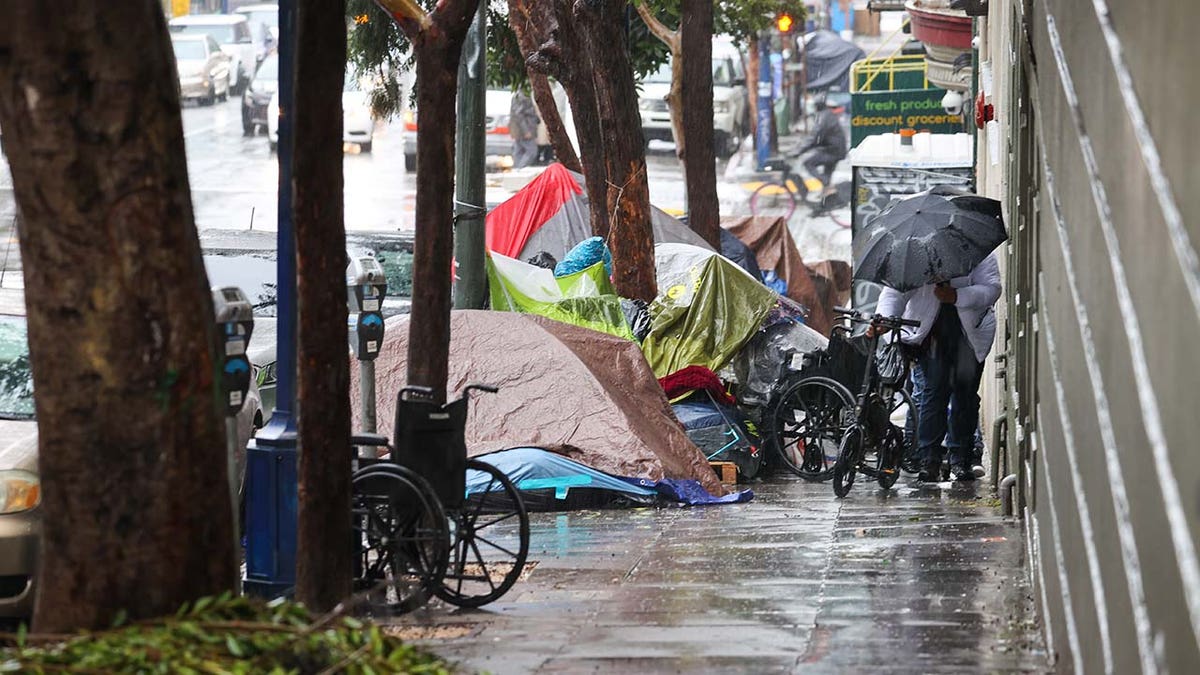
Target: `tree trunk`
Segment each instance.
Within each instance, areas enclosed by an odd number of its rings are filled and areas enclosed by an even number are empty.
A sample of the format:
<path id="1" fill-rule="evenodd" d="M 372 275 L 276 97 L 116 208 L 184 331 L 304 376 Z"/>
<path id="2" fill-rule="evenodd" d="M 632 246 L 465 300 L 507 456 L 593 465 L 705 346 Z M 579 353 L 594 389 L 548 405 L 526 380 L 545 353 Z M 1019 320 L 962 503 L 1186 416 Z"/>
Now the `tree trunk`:
<path id="1" fill-rule="evenodd" d="M 122 611 L 131 619 L 174 613 L 183 602 L 235 588 L 237 571 L 217 375 L 216 334 L 211 297 L 193 221 L 174 60 L 160 3 L 153 0 L 108 4 L 79 0 L 8 0 L 0 10 L 0 120 L 21 218 L 19 229 L 38 422 L 43 525 L 35 628 L 58 633 L 109 626 Z"/>
<path id="2" fill-rule="evenodd" d="M 318 613 L 331 610 L 351 592 L 352 564 L 349 547 L 330 544 L 350 540 L 351 483 L 350 478 L 350 418 L 345 237 L 343 206 L 343 115 L 341 103 L 346 47 L 344 0 L 299 0 L 297 42 L 306 48 L 296 51 L 294 119 L 293 214 L 296 234 L 299 312 L 299 410 L 304 411 L 299 425 L 297 598 Z"/>
<path id="3" fill-rule="evenodd" d="M 582 165 L 566 130 L 546 74 L 531 68 L 527 68 L 532 94 L 551 142 L 557 161 L 572 171 L 582 172 Z M 530 15 L 527 0 L 509 0 L 509 23 L 517 38 L 522 55 L 526 58 L 537 51 L 539 41 L 533 33 L 535 29 L 530 22 Z"/>
<path id="4" fill-rule="evenodd" d="M 553 76 L 562 84 L 568 95 L 580 150 L 579 157 L 585 180 L 585 189 L 589 198 L 589 209 L 593 235 L 607 238 L 609 231 L 609 215 L 607 203 L 607 170 L 604 159 L 605 150 L 603 142 L 592 75 L 591 56 L 576 26 L 570 3 L 559 0 L 510 0 L 510 12 L 522 17 L 525 31 L 536 43 L 536 50 L 525 54 L 529 72 Z M 521 42 L 521 49 L 525 51 L 526 43 Z"/>
<path id="5" fill-rule="evenodd" d="M 626 0 L 589 0 L 577 2 L 574 9 L 578 27 L 591 58 L 591 75 L 596 97 L 607 175 L 607 205 L 610 217 L 607 241 L 613 256 L 613 281 L 616 292 L 623 297 L 651 302 L 657 294 L 653 238 L 650 219 L 650 204 L 645 158 L 645 144 L 637 102 L 638 97 L 628 53 L 624 27 Z"/>
<path id="6" fill-rule="evenodd" d="M 714 101 L 712 71 L 713 0 L 683 0 L 681 34 L 683 71 L 676 75 L 681 82 L 682 122 L 683 134 L 687 141 L 681 156 L 684 162 L 686 187 L 688 200 L 688 226 L 707 241 L 715 250 L 720 251 L 720 217 L 716 186 L 716 171 L 714 147 Z"/>
<path id="7" fill-rule="evenodd" d="M 441 0 L 434 12 L 420 19 L 395 15 L 400 26 L 412 44 L 416 65 L 417 106 L 420 122 L 417 144 L 419 174 L 415 210 L 416 228 L 414 246 L 412 307 L 409 324 L 408 385 L 431 387 L 436 401 L 445 401 L 448 372 L 453 244 L 454 147 L 457 118 L 456 96 L 459 66 L 464 39 L 478 4 L 477 0 Z"/>

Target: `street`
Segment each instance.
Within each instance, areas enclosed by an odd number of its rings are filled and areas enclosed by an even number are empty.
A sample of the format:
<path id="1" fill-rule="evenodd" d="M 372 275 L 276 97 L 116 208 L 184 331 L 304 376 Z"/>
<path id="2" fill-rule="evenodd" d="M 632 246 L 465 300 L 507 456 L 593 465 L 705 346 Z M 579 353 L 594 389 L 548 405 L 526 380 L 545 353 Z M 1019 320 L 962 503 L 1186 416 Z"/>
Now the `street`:
<path id="1" fill-rule="evenodd" d="M 262 248 L 271 243 L 262 237 L 239 235 L 248 232 L 274 232 L 277 228 L 278 158 L 269 148 L 265 130 L 250 138 L 242 135 L 239 97 L 227 101 L 204 107 L 193 103 L 183 105 L 182 114 L 195 221 L 205 246 L 219 239 L 221 250 Z M 357 145 L 347 144 L 345 155 L 345 223 L 348 233 L 411 235 L 416 184 L 414 175 L 403 168 L 403 127 L 399 120 L 378 121 L 371 153 L 362 153 Z M 653 141 L 646 156 L 652 202 L 670 213 L 683 214 L 686 200 L 681 166 L 671 144 Z M 792 218 L 791 229 L 805 260 L 849 259 L 851 234 L 828 218 L 808 219 L 802 208 Z M 4 271 L 20 271 L 16 240 L 9 237 L 17 211 L 6 157 L 0 163 L 0 234 L 8 249 L 0 254 Z M 541 171 L 541 166 L 518 170 L 501 170 L 492 161 L 487 175 L 489 208 L 512 195 Z M 748 192 L 740 183 L 722 180 L 726 162 L 717 160 L 718 190 L 723 216 L 748 214 Z M 20 277 L 5 276 L 0 285 L 8 287 L 20 285 Z M 837 174 L 838 180 L 849 179 L 849 168 L 843 164 Z"/>

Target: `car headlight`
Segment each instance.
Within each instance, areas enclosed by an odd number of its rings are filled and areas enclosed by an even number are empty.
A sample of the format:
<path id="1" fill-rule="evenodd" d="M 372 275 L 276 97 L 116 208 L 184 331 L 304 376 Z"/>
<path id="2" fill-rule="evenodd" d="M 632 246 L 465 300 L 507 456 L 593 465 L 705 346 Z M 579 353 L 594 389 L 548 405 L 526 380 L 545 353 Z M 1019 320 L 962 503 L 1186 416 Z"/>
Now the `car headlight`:
<path id="1" fill-rule="evenodd" d="M 730 108 L 730 103 L 727 101 L 714 101 L 714 113 L 719 114 L 724 114 L 729 112 Z"/>
<path id="2" fill-rule="evenodd" d="M 37 475 L 31 472 L 22 470 L 0 471 L 0 514 L 9 514 L 23 512 L 34 508 L 40 504 L 40 481 Z"/>
<path id="3" fill-rule="evenodd" d="M 655 100 L 650 98 L 639 98 L 639 109 L 644 111 L 648 111 L 653 109 L 655 105 Z"/>

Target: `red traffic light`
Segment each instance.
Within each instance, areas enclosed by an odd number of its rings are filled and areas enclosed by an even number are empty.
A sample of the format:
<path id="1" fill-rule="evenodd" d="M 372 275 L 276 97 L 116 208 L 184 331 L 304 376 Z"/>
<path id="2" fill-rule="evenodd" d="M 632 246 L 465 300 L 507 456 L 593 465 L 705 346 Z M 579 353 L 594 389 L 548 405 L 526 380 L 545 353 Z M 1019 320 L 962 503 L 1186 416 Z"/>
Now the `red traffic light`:
<path id="1" fill-rule="evenodd" d="M 778 16 L 776 22 L 777 29 L 782 33 L 789 33 L 794 24 L 794 21 L 790 14 L 784 13 Z"/>

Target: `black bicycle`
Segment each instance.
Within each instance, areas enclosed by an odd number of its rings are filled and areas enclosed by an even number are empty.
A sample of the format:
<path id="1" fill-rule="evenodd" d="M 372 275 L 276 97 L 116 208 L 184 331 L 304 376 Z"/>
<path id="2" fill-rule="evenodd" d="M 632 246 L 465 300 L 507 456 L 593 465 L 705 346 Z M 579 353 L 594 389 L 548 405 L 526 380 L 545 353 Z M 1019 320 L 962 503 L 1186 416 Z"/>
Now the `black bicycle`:
<path id="1" fill-rule="evenodd" d="M 898 407 L 897 401 L 908 408 L 905 413 L 915 415 L 915 407 L 904 388 L 908 378 L 908 361 L 900 346 L 900 330 L 905 327 L 919 327 L 920 322 L 896 317 L 870 316 L 847 308 L 834 308 L 837 314 L 852 325 L 868 325 L 876 327 L 867 340 L 867 361 L 859 394 L 856 398 L 852 415 L 841 436 L 837 458 L 831 471 L 834 493 L 841 499 L 849 493 L 858 473 L 875 479 L 883 489 L 890 489 L 899 477 L 902 461 L 907 456 L 915 455 L 915 439 L 891 419 Z M 885 334 L 889 336 L 883 355 L 879 354 L 879 341 Z"/>

